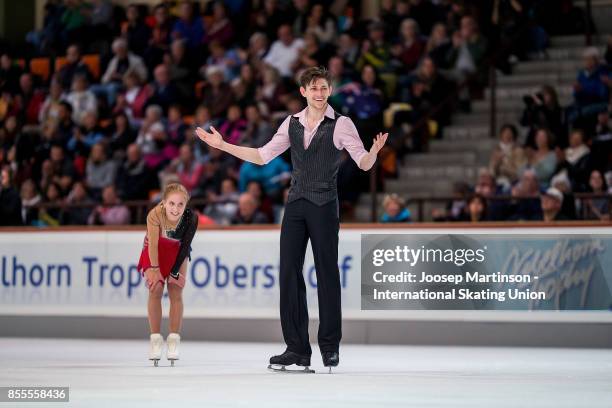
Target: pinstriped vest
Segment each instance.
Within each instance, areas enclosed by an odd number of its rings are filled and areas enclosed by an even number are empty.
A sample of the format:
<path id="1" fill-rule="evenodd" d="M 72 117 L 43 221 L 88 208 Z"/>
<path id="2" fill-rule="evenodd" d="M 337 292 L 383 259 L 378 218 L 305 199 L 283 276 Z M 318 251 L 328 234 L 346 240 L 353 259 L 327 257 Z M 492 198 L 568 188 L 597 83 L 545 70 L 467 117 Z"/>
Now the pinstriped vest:
<path id="1" fill-rule="evenodd" d="M 337 198 L 337 176 L 341 158 L 341 151 L 337 149 L 333 142 L 333 136 L 336 123 L 340 115 L 334 111 L 335 118 L 331 119 L 325 115 L 307 149 L 304 148 L 304 128 L 297 117 L 291 116 L 289 124 L 289 134 L 292 166 L 291 183 L 288 195 L 288 203 L 303 197 L 316 205 L 323 205 Z"/>

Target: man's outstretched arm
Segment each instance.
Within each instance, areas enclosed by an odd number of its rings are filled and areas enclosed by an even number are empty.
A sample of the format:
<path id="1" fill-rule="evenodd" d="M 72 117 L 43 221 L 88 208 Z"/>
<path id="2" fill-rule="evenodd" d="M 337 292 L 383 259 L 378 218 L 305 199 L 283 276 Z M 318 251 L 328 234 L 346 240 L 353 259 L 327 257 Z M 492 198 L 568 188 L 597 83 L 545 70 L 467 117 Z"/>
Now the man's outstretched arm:
<path id="1" fill-rule="evenodd" d="M 195 130 L 198 137 L 212 147 L 222 150 L 240 159 L 260 165 L 266 164 L 264 160 L 261 156 L 258 149 L 249 147 L 235 145 L 225 142 L 219 132 L 212 126 L 210 128 L 211 132 L 207 132 L 203 129 L 199 127 Z"/>

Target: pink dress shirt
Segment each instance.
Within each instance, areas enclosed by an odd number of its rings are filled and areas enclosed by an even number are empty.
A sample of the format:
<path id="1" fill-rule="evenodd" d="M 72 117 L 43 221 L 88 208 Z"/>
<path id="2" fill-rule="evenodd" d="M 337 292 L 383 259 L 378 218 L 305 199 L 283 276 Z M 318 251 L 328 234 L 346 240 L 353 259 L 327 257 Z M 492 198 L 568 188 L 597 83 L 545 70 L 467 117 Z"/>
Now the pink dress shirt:
<path id="1" fill-rule="evenodd" d="M 353 160 L 359 165 L 361 160 L 368 152 L 366 151 L 355 126 L 351 119 L 345 116 L 341 116 L 337 120 L 334 131 L 333 138 L 333 143 L 338 150 L 346 149 Z M 268 143 L 258 149 L 258 151 L 265 164 L 266 164 L 289 148 L 290 146 L 289 130 L 290 114 L 279 127 L 276 133 Z M 320 124 L 323 120 L 321 119 L 312 130 L 308 129 L 306 116 L 307 108 L 293 116 L 297 117 L 304 128 L 304 148 L 307 149 Z M 328 105 L 324 115 L 332 119 L 334 118 L 334 111 L 332 107 Z"/>

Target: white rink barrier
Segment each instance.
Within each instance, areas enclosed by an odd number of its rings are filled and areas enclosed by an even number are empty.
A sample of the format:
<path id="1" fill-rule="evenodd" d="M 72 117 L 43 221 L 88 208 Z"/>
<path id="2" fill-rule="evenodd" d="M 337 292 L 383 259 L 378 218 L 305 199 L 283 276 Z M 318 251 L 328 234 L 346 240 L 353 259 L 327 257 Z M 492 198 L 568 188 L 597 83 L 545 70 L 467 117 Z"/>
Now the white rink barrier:
<path id="1" fill-rule="evenodd" d="M 144 236 L 144 227 L 140 230 L 93 230 L 0 232 L 0 316 L 91 316 L 146 317 L 147 290 L 136 267 Z M 193 250 L 184 292 L 185 318 L 255 318 L 278 319 L 278 297 L 279 229 L 199 230 L 192 245 Z M 500 321 L 612 322 L 612 314 L 608 311 L 549 312 L 507 311 L 362 311 L 360 306 L 361 234 L 536 234 L 612 234 L 612 226 L 590 227 L 444 228 L 342 228 L 340 233 L 339 266 L 342 288 L 343 318 L 351 320 L 445 320 Z M 304 271 L 311 318 L 317 317 L 316 282 L 312 252 L 308 246 Z"/>

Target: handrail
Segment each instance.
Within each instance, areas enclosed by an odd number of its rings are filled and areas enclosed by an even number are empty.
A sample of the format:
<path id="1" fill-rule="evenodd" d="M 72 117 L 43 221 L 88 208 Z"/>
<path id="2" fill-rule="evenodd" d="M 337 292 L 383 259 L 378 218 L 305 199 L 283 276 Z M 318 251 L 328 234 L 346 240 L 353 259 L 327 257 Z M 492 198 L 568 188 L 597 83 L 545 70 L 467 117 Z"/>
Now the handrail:
<path id="1" fill-rule="evenodd" d="M 418 214 L 414 219 L 420 223 L 425 222 L 425 217 L 424 208 L 426 203 L 444 203 L 459 200 L 467 200 L 467 197 L 460 198 L 455 196 L 435 197 L 417 196 L 406 199 L 407 204 L 416 204 Z M 137 210 L 136 223 L 144 224 L 145 220 L 145 213 L 141 210 L 144 208 L 149 209 L 156 203 L 146 200 L 134 200 L 119 203 L 126 206 L 131 210 Z M 39 209 L 58 208 L 65 210 L 69 210 L 75 208 L 93 208 L 100 205 L 99 203 L 77 204 L 62 203 L 58 204 L 46 203 L 40 203 L 29 208 Z M 608 199 L 611 217 L 612 215 L 612 194 L 580 193 L 575 193 L 572 197 L 576 200 L 583 201 L 591 199 Z M 540 196 L 521 196 L 499 195 L 485 198 L 490 201 L 506 201 L 529 200 L 537 199 Z M 201 207 L 211 202 L 206 199 L 199 198 L 195 198 L 190 201 L 190 206 L 195 207 Z M 378 193 L 373 198 L 378 207 Z M 499 221 L 503 224 L 511 221 Z M 219 201 L 215 203 L 230 202 L 228 201 Z M 582 207 L 583 212 L 585 207 Z"/>

